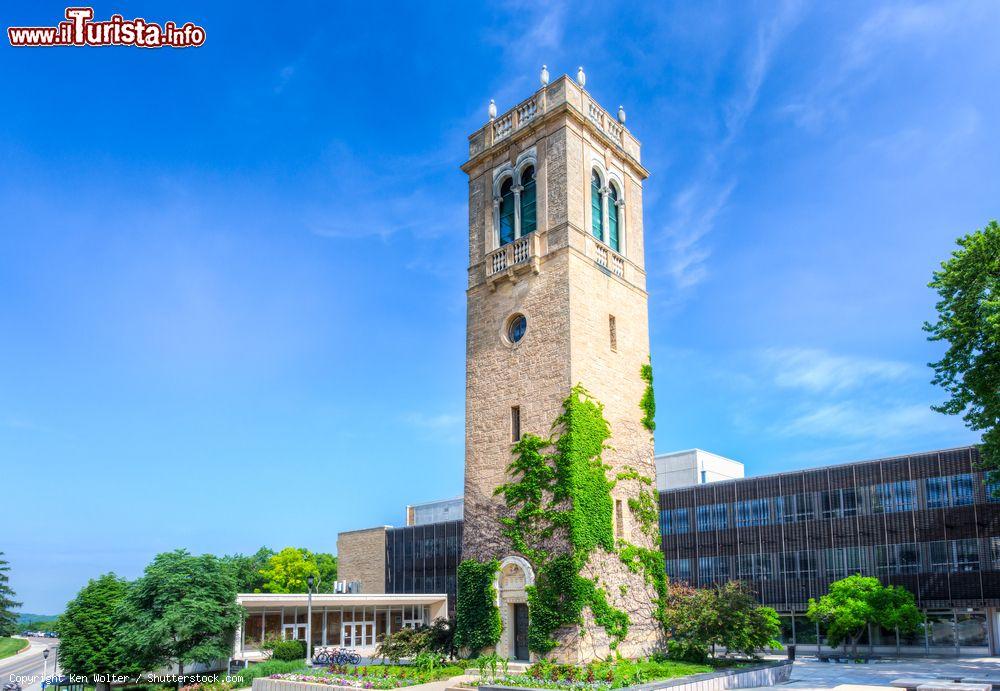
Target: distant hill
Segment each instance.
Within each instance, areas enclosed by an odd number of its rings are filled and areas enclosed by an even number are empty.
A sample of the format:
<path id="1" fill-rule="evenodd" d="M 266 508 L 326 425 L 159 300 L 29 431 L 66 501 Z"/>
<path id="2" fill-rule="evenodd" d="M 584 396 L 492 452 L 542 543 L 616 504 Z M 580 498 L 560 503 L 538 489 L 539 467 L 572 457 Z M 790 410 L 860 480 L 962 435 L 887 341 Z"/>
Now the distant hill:
<path id="1" fill-rule="evenodd" d="M 58 618 L 58 615 L 47 615 L 28 613 L 22 613 L 17 613 L 17 623 L 28 623 L 52 621 Z"/>

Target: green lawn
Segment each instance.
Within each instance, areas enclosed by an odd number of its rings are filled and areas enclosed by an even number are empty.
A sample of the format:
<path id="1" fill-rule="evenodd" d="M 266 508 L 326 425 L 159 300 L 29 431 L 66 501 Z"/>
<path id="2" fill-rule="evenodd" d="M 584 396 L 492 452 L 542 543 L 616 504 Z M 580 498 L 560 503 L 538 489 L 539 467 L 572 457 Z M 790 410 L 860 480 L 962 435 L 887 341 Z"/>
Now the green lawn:
<path id="1" fill-rule="evenodd" d="M 8 657 L 13 655 L 29 645 L 28 641 L 24 639 L 12 638 L 0 638 L 0 659 Z"/>

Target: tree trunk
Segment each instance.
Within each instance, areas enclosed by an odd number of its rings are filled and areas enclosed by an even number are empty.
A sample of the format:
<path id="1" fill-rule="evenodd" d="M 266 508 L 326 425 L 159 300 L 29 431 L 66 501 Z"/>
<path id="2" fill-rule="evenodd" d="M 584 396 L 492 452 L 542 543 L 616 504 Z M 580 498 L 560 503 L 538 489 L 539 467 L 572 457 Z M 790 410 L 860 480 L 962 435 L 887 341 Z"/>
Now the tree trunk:
<path id="1" fill-rule="evenodd" d="M 178 668 L 177 687 L 178 691 L 183 684 L 184 668 L 183 662 L 179 660 L 178 663 Z"/>

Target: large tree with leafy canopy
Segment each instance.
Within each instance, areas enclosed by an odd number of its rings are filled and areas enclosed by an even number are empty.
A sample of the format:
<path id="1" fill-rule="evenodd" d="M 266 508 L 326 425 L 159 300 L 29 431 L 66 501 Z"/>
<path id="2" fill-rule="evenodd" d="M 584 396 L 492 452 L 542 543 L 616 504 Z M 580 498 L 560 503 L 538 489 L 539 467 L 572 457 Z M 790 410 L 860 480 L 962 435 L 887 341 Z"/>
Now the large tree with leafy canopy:
<path id="1" fill-rule="evenodd" d="M 92 677 L 96 675 L 110 675 L 133 671 L 119 640 L 120 609 L 128 592 L 128 583 L 113 573 L 108 573 L 90 581 L 80 591 L 75 598 L 68 603 L 64 614 L 60 617 L 59 632 L 60 637 L 59 660 L 63 668 L 71 674 Z"/>
<path id="2" fill-rule="evenodd" d="M 311 575 L 315 578 L 314 592 L 330 592 L 337 577 L 337 558 L 327 553 L 313 553 L 303 548 L 287 547 L 271 557 L 261 571 L 264 581 L 263 588 L 264 592 L 279 593 L 307 593 L 307 578 Z"/>
<path id="3" fill-rule="evenodd" d="M 184 549 L 158 554 L 141 577 L 131 585 L 122 609 L 123 619 L 120 636 L 125 652 L 135 664 L 146 670 L 152 670 L 176 663 L 182 676 L 185 664 L 205 663 L 230 657 L 233 634 L 241 620 L 242 609 L 236 602 L 236 585 L 232 576 L 214 555 L 193 556 Z"/>
<path id="4" fill-rule="evenodd" d="M 951 398 L 934 409 L 948 414 L 961 415 L 970 429 L 982 432 L 981 460 L 983 468 L 989 471 L 993 480 L 1000 480 L 1000 224 L 992 220 L 985 228 L 957 239 L 958 247 L 934 274 L 929 286 L 937 291 L 939 298 L 936 307 L 938 318 L 936 322 L 923 325 L 931 341 L 945 341 L 949 347 L 940 360 L 931 364 L 935 372 L 934 383 L 943 387 Z"/>
<path id="5" fill-rule="evenodd" d="M 3 558 L 4 553 L 0 551 L 0 637 L 8 637 L 17 632 L 17 614 L 13 611 L 23 604 L 14 600 L 15 593 L 9 585 L 8 573 L 10 569 L 9 563 Z"/>
<path id="6" fill-rule="evenodd" d="M 274 551 L 262 546 L 257 552 L 251 555 L 236 554 L 221 557 L 222 567 L 233 577 L 238 593 L 259 593 L 263 591 L 265 579 L 261 572 L 266 566 L 271 557 L 275 555 Z"/>
<path id="7" fill-rule="evenodd" d="M 912 633 L 918 629 L 924 617 L 916 606 L 912 593 L 901 586 L 883 586 L 877 578 L 855 574 L 830 584 L 828 593 L 817 600 L 810 598 L 806 615 L 813 621 L 825 625 L 829 644 L 834 647 L 842 643 L 851 643 L 852 654 L 856 655 L 858 640 L 867 630 L 869 624 L 889 629 L 898 629 L 901 634 Z"/>

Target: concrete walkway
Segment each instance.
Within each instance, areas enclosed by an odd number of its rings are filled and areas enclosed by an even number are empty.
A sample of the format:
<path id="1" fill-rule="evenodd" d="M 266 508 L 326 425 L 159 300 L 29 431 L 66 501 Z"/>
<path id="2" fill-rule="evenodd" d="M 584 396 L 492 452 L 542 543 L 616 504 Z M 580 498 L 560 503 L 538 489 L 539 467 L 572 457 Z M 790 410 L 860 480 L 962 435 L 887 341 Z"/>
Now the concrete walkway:
<path id="1" fill-rule="evenodd" d="M 777 688 L 799 691 L 863 691 L 862 687 L 887 688 L 894 679 L 908 677 L 948 678 L 952 680 L 961 677 L 972 677 L 990 679 L 1000 683 L 1000 658 L 993 657 L 975 658 L 924 658 L 883 660 L 860 664 L 824 663 L 809 657 L 798 659 L 794 664 L 790 681 Z"/>

